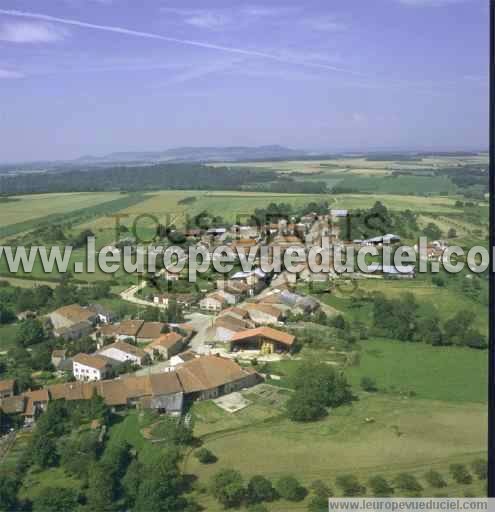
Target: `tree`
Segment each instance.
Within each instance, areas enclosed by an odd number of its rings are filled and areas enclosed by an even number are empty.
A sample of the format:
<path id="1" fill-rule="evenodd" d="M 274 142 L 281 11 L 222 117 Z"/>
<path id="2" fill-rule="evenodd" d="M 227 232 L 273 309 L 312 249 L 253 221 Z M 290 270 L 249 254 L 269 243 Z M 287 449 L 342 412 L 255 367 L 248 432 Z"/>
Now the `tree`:
<path id="1" fill-rule="evenodd" d="M 432 276 L 432 284 L 433 284 L 438 287 L 444 287 L 446 283 L 445 277 L 440 274 L 436 274 Z"/>
<path id="2" fill-rule="evenodd" d="M 487 461 L 484 459 L 478 459 L 474 461 L 473 461 L 471 465 L 471 467 L 474 473 L 475 473 L 479 480 L 486 480 L 487 478 Z"/>
<path id="3" fill-rule="evenodd" d="M 210 464 L 214 463 L 218 460 L 216 456 L 209 450 L 206 448 L 201 448 L 195 452 L 194 455 L 202 464 Z"/>
<path id="4" fill-rule="evenodd" d="M 471 312 L 464 309 L 459 311 L 445 323 L 445 335 L 453 344 L 462 345 L 466 342 L 467 335 L 471 328 L 475 318 L 475 317 Z"/>
<path id="5" fill-rule="evenodd" d="M 351 402 L 353 398 L 350 386 L 347 381 L 344 375 L 327 364 L 310 362 L 302 364 L 295 374 L 292 380 L 293 385 L 297 392 L 301 392 L 305 397 L 318 397 L 324 407 L 336 407 Z"/>
<path id="6" fill-rule="evenodd" d="M 14 313 L 6 306 L 2 304 L 0 304 L 0 324 L 7 324 L 13 322 L 16 318 Z"/>
<path id="7" fill-rule="evenodd" d="M 423 230 L 423 235 L 427 237 L 430 240 L 437 240 L 441 238 L 442 234 L 442 232 L 440 228 L 434 223 L 430 222 Z"/>
<path id="8" fill-rule="evenodd" d="M 114 509 L 115 485 L 112 468 L 100 463 L 92 466 L 89 472 L 88 484 L 88 488 L 86 492 L 87 503 L 90 510 L 106 511 L 110 511 Z"/>
<path id="9" fill-rule="evenodd" d="M 376 392 L 378 389 L 377 385 L 375 380 L 369 377 L 365 376 L 364 375 L 361 379 L 360 384 L 362 389 L 368 392 Z"/>
<path id="10" fill-rule="evenodd" d="M 378 476 L 371 477 L 368 481 L 369 485 L 371 488 L 374 496 L 379 497 L 387 497 L 391 496 L 394 492 L 393 488 L 383 476 L 377 475 Z"/>
<path id="11" fill-rule="evenodd" d="M 184 482 L 178 470 L 179 452 L 176 448 L 168 448 L 164 450 L 156 450 L 147 458 L 145 464 L 133 460 L 129 466 L 122 482 L 127 503 L 133 505 L 132 510 L 136 512 L 189 511 L 195 510 L 189 507 L 185 499 L 181 497 L 184 487 Z"/>
<path id="12" fill-rule="evenodd" d="M 22 346 L 26 347 L 40 343 L 45 340 L 45 335 L 42 324 L 39 320 L 35 319 L 26 319 L 20 323 L 18 334 L 17 332 L 16 342 Z"/>
<path id="13" fill-rule="evenodd" d="M 231 469 L 223 469 L 216 473 L 212 478 L 210 488 L 212 496 L 216 498 L 225 508 L 230 508 L 240 506 L 245 496 L 245 490 L 242 476 L 238 471 Z"/>
<path id="14" fill-rule="evenodd" d="M 459 484 L 471 484 L 473 479 L 471 475 L 464 464 L 452 464 L 449 466 L 449 470 L 455 482 Z"/>
<path id="15" fill-rule="evenodd" d="M 5 511 L 16 510 L 17 506 L 17 492 L 20 484 L 19 480 L 13 477 L 5 475 L 0 475 L 0 510 Z"/>
<path id="16" fill-rule="evenodd" d="M 312 396 L 300 391 L 294 392 L 286 402 L 286 407 L 288 416 L 292 421 L 305 422 L 318 420 L 325 416 L 327 412 L 325 408 L 316 396 Z"/>
<path id="17" fill-rule="evenodd" d="M 316 480 L 311 484 L 310 489 L 314 494 L 311 498 L 308 504 L 308 512 L 328 512 L 328 498 L 334 495 L 333 494 L 332 490 L 323 482 L 320 480 Z"/>
<path id="18" fill-rule="evenodd" d="M 347 324 L 343 315 L 339 314 L 333 318 L 331 323 L 335 328 L 343 330 L 344 329 L 345 329 Z"/>
<path id="19" fill-rule="evenodd" d="M 135 459 L 133 459 L 127 468 L 125 475 L 122 481 L 122 486 L 126 500 L 126 503 L 132 508 L 138 495 L 141 478 L 143 471 L 142 465 Z"/>
<path id="20" fill-rule="evenodd" d="M 443 477 L 439 472 L 432 469 L 425 474 L 425 479 L 430 486 L 437 488 L 442 488 L 446 487 L 447 483 Z"/>
<path id="21" fill-rule="evenodd" d="M 423 488 L 414 475 L 407 473 L 401 473 L 395 478 L 394 482 L 397 488 L 413 496 L 419 496 L 423 489 Z"/>
<path id="22" fill-rule="evenodd" d="M 443 344 L 444 340 L 444 335 L 441 329 L 439 316 L 437 314 L 434 310 L 425 313 L 419 320 L 417 326 L 417 333 L 416 335 L 417 339 L 434 346 L 439 346 Z"/>
<path id="23" fill-rule="evenodd" d="M 78 502 L 78 494 L 72 489 L 56 487 L 48 487 L 43 489 L 37 494 L 34 496 L 33 503 L 33 512 L 72 512 L 77 508 Z"/>
<path id="24" fill-rule="evenodd" d="M 278 479 L 275 485 L 275 489 L 280 497 L 285 499 L 289 501 L 300 501 L 304 499 L 307 493 L 306 489 L 305 489 L 295 477 L 289 475 L 283 476 Z"/>
<path id="25" fill-rule="evenodd" d="M 39 432 L 34 435 L 31 448 L 32 452 L 32 461 L 41 468 L 48 468 L 57 465 L 58 461 L 58 454 L 55 442 L 51 437 Z"/>
<path id="26" fill-rule="evenodd" d="M 456 229 L 452 228 L 448 229 L 447 238 L 452 239 L 457 237 L 457 234 Z"/>
<path id="27" fill-rule="evenodd" d="M 312 496 L 308 504 L 308 511 L 311 512 L 327 512 L 328 510 L 328 499 L 323 496 L 315 495 L 316 496 Z"/>
<path id="28" fill-rule="evenodd" d="M 364 495 L 366 491 L 366 487 L 361 484 L 355 475 L 349 474 L 341 475 L 336 478 L 336 482 L 337 486 L 341 488 L 342 492 L 345 497 L 351 497 Z"/>
<path id="29" fill-rule="evenodd" d="M 255 475 L 248 482 L 246 495 L 247 499 L 250 503 L 257 503 L 265 501 L 273 501 L 276 497 L 276 492 L 272 485 L 271 481 L 264 477 L 259 475 Z"/>

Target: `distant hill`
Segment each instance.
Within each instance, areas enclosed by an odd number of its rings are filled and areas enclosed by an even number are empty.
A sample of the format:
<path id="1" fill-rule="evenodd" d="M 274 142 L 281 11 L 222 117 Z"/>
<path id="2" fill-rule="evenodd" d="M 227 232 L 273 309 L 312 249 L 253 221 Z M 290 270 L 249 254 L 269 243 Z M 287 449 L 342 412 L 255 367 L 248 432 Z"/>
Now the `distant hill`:
<path id="1" fill-rule="evenodd" d="M 292 149 L 277 145 L 267 145 L 269 146 L 250 147 L 244 146 L 222 147 L 186 147 L 174 148 L 162 151 L 126 152 L 117 152 L 106 155 L 100 157 L 89 155 L 84 156 L 74 161 L 80 164 L 100 164 L 124 162 L 230 162 L 252 160 L 291 158 L 298 156 L 299 157 L 307 155 L 304 151 Z"/>

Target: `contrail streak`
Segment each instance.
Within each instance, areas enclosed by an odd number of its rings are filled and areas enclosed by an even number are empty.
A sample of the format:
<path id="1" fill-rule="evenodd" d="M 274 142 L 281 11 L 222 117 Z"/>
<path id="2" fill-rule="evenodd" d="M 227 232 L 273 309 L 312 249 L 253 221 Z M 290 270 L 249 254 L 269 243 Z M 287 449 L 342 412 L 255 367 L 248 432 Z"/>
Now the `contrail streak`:
<path id="1" fill-rule="evenodd" d="M 206 42 L 170 37 L 148 32 L 134 30 L 116 26 L 96 24 L 72 19 L 62 18 L 44 14 L 24 11 L 0 9 L 0 14 L 10 16 L 34 19 L 97 30 L 137 37 L 159 40 L 184 45 L 215 50 L 247 56 L 250 56 L 309 67 L 363 76 L 362 74 L 351 70 L 337 67 L 331 65 L 306 61 L 296 60 L 274 54 L 239 48 L 214 44 Z"/>

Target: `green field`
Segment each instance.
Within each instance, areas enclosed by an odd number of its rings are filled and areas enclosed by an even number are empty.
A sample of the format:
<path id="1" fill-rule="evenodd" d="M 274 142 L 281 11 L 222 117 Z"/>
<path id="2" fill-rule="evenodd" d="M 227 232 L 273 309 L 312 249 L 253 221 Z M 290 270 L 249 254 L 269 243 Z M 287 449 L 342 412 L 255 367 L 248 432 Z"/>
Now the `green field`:
<path id="1" fill-rule="evenodd" d="M 414 392 L 418 398 L 456 402 L 478 402 L 486 404 L 488 384 L 488 352 L 456 347 L 434 347 L 421 343 L 412 343 L 389 340 L 368 340 L 361 343 L 361 361 L 359 366 L 348 368 L 346 372 L 355 388 L 359 387 L 360 380 L 364 375 L 373 378 L 377 383 L 380 390 L 389 393 Z"/>
<path id="2" fill-rule="evenodd" d="M 365 482 L 371 475 L 382 474 L 392 479 L 398 472 L 407 471 L 421 476 L 431 468 L 439 469 L 446 476 L 448 465 L 454 462 L 469 462 L 484 454 L 486 449 L 486 407 L 480 404 L 458 404 L 414 399 L 408 400 L 386 396 L 363 396 L 359 401 L 331 412 L 327 418 L 319 422 L 306 424 L 293 423 L 281 415 L 268 421 L 225 431 L 223 422 L 217 421 L 218 432 L 203 436 L 204 445 L 218 457 L 218 463 L 210 465 L 200 465 L 193 456 L 185 459 L 185 473 L 198 475 L 200 484 L 206 484 L 215 472 L 224 467 L 239 469 L 246 478 L 258 473 L 273 479 L 283 474 L 294 473 L 306 486 L 318 478 L 333 485 L 336 475 L 353 472 Z M 269 510 L 305 510 L 303 505 L 277 502 L 269 505 Z M 220 506 L 210 499 L 202 495 L 197 498 L 210 510 L 221 510 Z M 451 495 L 462 495 L 463 491 L 454 487 L 446 491 Z M 228 426 L 230 422 L 229 414 L 219 411 L 217 415 L 223 415 Z M 472 491 L 483 494 L 481 486 L 474 484 Z"/>
<path id="3" fill-rule="evenodd" d="M 410 176 L 402 175 L 400 176 L 347 176 L 338 183 L 339 188 L 348 189 L 356 192 L 363 193 L 398 194 L 411 195 L 409 194 L 430 196 L 435 195 L 443 196 L 457 193 L 457 187 L 453 184 L 451 180 L 443 176 Z"/>

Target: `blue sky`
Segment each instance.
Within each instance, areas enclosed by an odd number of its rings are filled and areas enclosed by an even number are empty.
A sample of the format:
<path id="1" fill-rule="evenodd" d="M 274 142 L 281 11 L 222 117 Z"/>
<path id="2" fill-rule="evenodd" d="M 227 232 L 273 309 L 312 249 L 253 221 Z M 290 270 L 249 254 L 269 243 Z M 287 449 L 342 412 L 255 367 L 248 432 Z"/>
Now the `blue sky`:
<path id="1" fill-rule="evenodd" d="M 486 148 L 488 137 L 488 0 L 274 0 L 270 2 L 131 0 L 2 0 L 0 7 L 0 161 L 73 158 L 85 154 L 169 148 L 174 146 L 283 144 L 295 148 L 334 151 L 387 148 L 438 149 Z"/>

